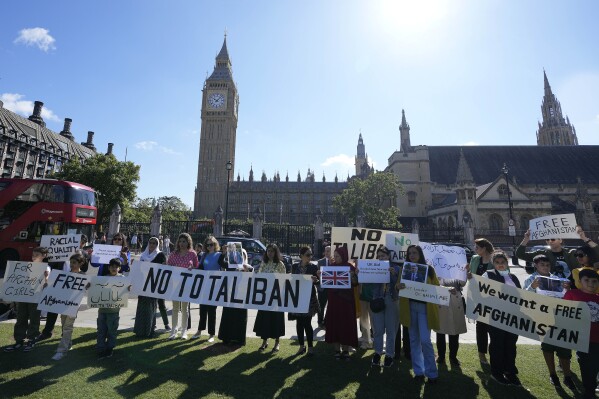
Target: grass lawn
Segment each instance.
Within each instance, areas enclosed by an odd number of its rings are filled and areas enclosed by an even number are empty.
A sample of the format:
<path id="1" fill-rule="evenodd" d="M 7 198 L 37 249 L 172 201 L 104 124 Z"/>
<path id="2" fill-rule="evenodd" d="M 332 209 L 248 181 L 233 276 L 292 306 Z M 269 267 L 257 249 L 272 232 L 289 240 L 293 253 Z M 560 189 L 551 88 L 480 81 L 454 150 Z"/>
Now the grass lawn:
<path id="1" fill-rule="evenodd" d="M 488 369 L 483 369 L 478 361 L 476 345 L 461 345 L 458 357 L 462 363 L 462 368 L 442 367 L 437 385 L 416 384 L 411 378 L 410 362 L 404 359 L 389 369 L 370 368 L 371 351 L 357 351 L 348 362 L 334 360 L 331 347 L 324 343 L 317 343 L 315 357 L 294 357 L 298 347 L 295 341 L 283 340 L 279 354 L 257 352 L 261 340 L 249 338 L 246 347 L 230 348 L 219 343 L 208 344 L 205 337 L 199 340 L 168 341 L 165 334 L 153 339 L 139 339 L 129 332 L 119 333 L 117 346 L 113 358 L 98 360 L 94 349 L 96 330 L 75 328 L 73 348 L 65 358 L 58 362 L 51 360 L 58 343 L 58 337 L 38 343 L 32 352 L 0 353 L 0 398 L 28 397 L 45 398 L 110 398 L 114 397 L 175 398 L 182 397 L 201 398 L 388 398 L 392 397 L 411 398 L 570 398 L 575 396 L 566 388 L 557 390 L 551 386 L 539 346 L 519 346 L 517 363 L 524 388 L 499 385 L 488 378 Z M 4 345 L 12 342 L 13 324 L 0 323 L 0 342 Z M 573 368 L 579 376 L 578 366 L 574 355 Z M 579 389 L 583 386 L 577 377 Z"/>

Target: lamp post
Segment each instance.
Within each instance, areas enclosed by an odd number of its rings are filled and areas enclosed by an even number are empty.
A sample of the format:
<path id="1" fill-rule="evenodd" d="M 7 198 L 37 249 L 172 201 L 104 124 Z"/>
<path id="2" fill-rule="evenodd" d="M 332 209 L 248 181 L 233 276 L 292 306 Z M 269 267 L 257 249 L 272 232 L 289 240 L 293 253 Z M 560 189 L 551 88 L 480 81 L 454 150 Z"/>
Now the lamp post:
<path id="1" fill-rule="evenodd" d="M 228 201 L 229 193 L 230 179 L 230 175 L 232 168 L 232 163 L 229 159 L 226 164 L 227 176 L 227 183 L 226 198 L 225 215 L 224 232 L 222 232 L 226 235 L 228 219 Z"/>
<path id="2" fill-rule="evenodd" d="M 509 185 L 509 177 L 508 179 L 509 170 L 505 162 L 501 170 L 504 175 L 506 181 L 507 189 L 508 200 L 509 212 L 509 217 L 508 228 L 509 234 L 512 238 L 512 250 L 513 248 L 512 264 L 519 265 L 518 259 L 516 255 L 515 227 L 515 224 L 513 216 L 513 206 L 511 198 L 511 191 Z"/>

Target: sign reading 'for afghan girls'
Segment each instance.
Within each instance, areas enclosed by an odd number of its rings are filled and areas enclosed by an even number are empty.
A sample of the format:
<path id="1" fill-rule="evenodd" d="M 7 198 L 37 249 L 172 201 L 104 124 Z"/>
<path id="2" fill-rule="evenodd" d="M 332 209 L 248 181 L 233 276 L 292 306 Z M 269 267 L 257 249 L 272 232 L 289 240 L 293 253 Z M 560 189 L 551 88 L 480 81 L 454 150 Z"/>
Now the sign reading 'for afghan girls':
<path id="1" fill-rule="evenodd" d="M 530 220 L 529 225 L 531 240 L 558 239 L 575 238 L 573 239 L 581 238 L 577 232 L 577 226 L 576 219 L 574 214 L 561 214 L 557 215 L 546 216 Z"/>

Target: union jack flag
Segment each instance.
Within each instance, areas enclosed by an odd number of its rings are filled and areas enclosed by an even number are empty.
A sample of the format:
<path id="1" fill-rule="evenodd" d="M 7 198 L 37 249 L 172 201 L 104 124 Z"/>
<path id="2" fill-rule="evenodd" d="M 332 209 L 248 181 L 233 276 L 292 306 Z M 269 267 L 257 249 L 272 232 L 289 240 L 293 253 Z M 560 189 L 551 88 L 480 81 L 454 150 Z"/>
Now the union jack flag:
<path id="1" fill-rule="evenodd" d="M 331 288 L 351 288 L 350 274 L 349 270 L 340 271 L 338 270 L 328 270 L 327 271 L 328 267 L 323 267 L 322 269 L 320 278 L 321 282 L 321 286 Z"/>

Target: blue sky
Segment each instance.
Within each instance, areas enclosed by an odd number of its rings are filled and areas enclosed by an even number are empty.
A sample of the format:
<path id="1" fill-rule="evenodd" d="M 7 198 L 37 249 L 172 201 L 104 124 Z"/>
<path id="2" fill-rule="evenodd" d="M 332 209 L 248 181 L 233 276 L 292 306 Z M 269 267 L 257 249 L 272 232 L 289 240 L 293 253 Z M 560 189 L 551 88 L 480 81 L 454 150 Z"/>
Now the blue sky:
<path id="1" fill-rule="evenodd" d="M 47 127 L 60 132 L 65 116 L 73 119 L 72 129 L 78 142 L 84 141 L 88 130 L 95 131 L 94 144 L 104 152 L 108 142 L 115 142 L 115 156 L 141 164 L 140 197 L 179 196 L 191 207 L 197 175 L 202 85 L 222 44 L 225 28 L 240 98 L 235 171 L 247 179 L 251 164 L 258 175 L 264 170 L 270 179 L 276 171 L 295 179 L 299 170 L 303 178 L 309 168 L 330 180 L 353 173 L 358 133 L 362 131 L 368 156 L 378 170 L 385 168 L 388 158 L 400 145 L 398 126 L 405 108 L 413 145 L 535 145 L 537 122 L 541 117 L 544 68 L 563 109 L 577 129 L 580 144 L 599 144 L 599 54 L 597 50 L 599 1 L 504 1 L 500 0 L 374 1 L 136 1 L 69 1 L 9 2 L 3 5 L 3 22 L 0 26 L 0 95 L 6 106 L 28 116 L 34 100 L 44 101 Z"/>

